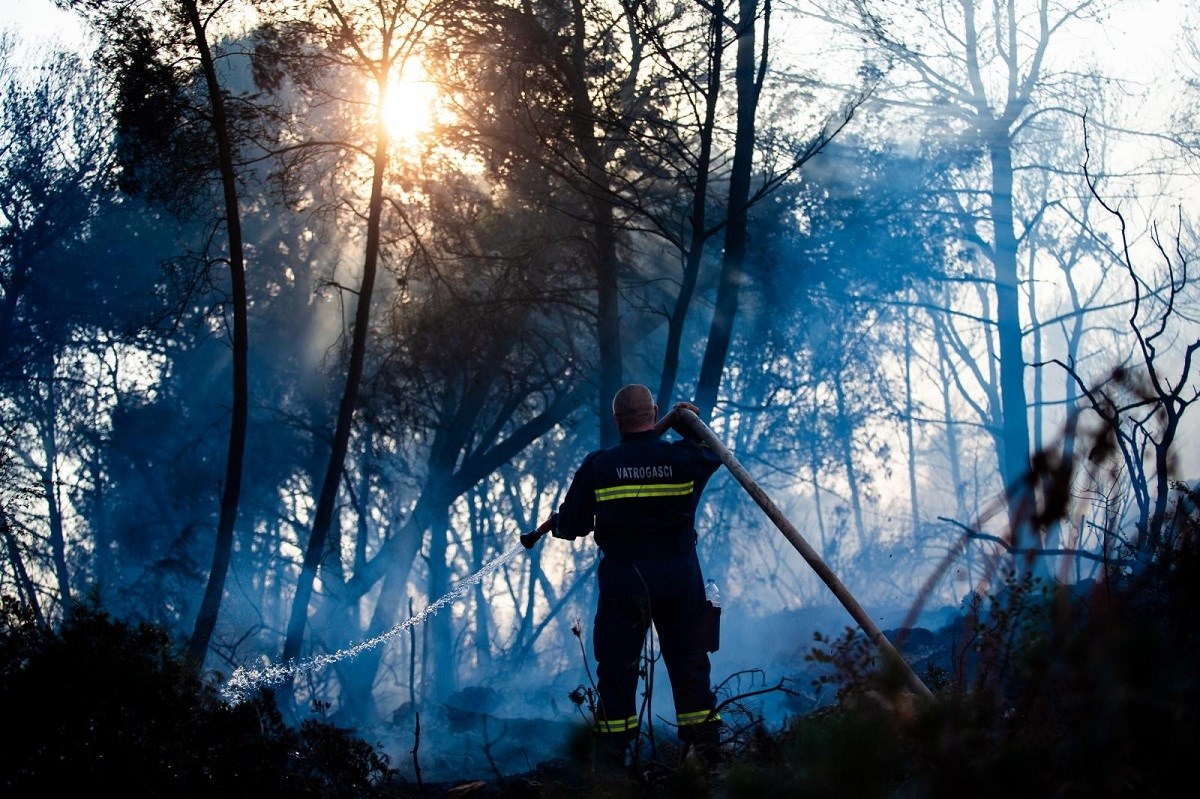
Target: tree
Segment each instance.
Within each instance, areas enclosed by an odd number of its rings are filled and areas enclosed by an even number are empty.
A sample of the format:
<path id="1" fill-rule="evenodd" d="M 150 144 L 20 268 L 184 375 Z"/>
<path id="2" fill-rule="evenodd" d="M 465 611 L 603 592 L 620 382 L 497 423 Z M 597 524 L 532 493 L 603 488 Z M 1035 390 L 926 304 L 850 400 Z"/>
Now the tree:
<path id="1" fill-rule="evenodd" d="M 85 236 L 96 205 L 110 188 L 114 163 L 111 147 L 112 130 L 107 117 L 105 87 L 100 75 L 90 71 L 77 55 L 60 52 L 51 63 L 30 67 L 18 63 L 17 40 L 9 33 L 0 38 L 0 66 L 7 78 L 0 88 L 0 111 L 3 123 L 0 135 L 0 364 L 0 373 L 6 380 L 21 379 L 23 364 L 37 357 L 39 351 L 62 344 L 71 320 L 56 324 L 59 313 L 51 304 L 53 293 L 42 285 L 56 264 L 54 258 L 70 243 Z"/>
<path id="2" fill-rule="evenodd" d="M 1193 361 L 1200 349 L 1200 338 L 1189 341 L 1195 276 L 1189 274 L 1195 243 L 1185 240 L 1182 210 L 1172 238 L 1165 243 L 1156 225 L 1151 231 L 1152 254 L 1156 256 L 1159 270 L 1138 268 L 1133 255 L 1125 214 L 1098 193 L 1095 180 L 1089 173 L 1089 185 L 1102 206 L 1118 223 L 1117 242 L 1133 297 L 1127 323 L 1135 342 L 1128 360 L 1112 370 L 1111 379 L 1100 386 L 1087 385 L 1074 362 L 1057 361 L 1079 385 L 1090 409 L 1100 416 L 1107 428 L 1112 429 L 1137 507 L 1135 551 L 1147 556 L 1175 545 L 1164 538 L 1172 483 L 1177 476 L 1176 440 L 1185 413 L 1200 397 L 1197 387 L 1189 385 Z M 1168 370 L 1178 365 L 1178 376 L 1172 377 Z"/>
<path id="3" fill-rule="evenodd" d="M 217 619 L 232 553 L 242 483 L 249 399 L 248 382 L 248 342 L 247 297 L 241 216 L 238 203 L 238 175 L 235 169 L 235 153 L 226 106 L 226 90 L 218 77 L 208 31 L 213 16 L 206 11 L 203 20 L 197 0 L 179 0 L 179 7 L 191 30 L 193 47 L 198 54 L 210 111 L 224 211 L 224 220 L 228 244 L 232 314 L 232 395 L 231 418 L 224 484 L 213 557 L 205 592 L 188 645 L 188 656 L 198 666 L 203 664 Z"/>
<path id="4" fill-rule="evenodd" d="M 666 212 L 643 207 L 642 212 L 650 217 L 658 233 L 679 249 L 683 261 L 678 290 L 667 317 L 667 331 L 656 401 L 660 408 L 669 407 L 678 380 L 685 330 L 700 277 L 707 242 L 720 231 L 724 220 L 709 222 L 710 190 L 713 176 L 718 130 L 718 110 L 721 106 L 727 24 L 721 4 L 706 8 L 701 4 L 698 20 L 682 5 L 676 9 L 677 19 L 652 19 L 643 24 L 643 36 L 661 61 L 669 78 L 683 88 L 683 100 L 677 100 L 652 130 L 664 142 L 669 142 L 670 150 L 663 158 L 664 166 L 678 159 L 677 176 L 682 186 L 691 185 L 691 191 L 669 192 Z M 672 30 L 672 22 L 682 21 L 681 30 Z"/>
<path id="5" fill-rule="evenodd" d="M 747 304 L 729 359 L 729 394 L 745 412 L 738 414 L 729 434 L 764 459 L 764 468 L 795 476 L 785 489 L 803 497 L 797 512 L 813 513 L 824 555 L 846 569 L 866 567 L 881 551 L 879 516 L 885 515 L 876 486 L 901 458 L 891 433 L 899 434 L 906 410 L 897 396 L 904 376 L 897 368 L 910 287 L 939 272 L 949 230 L 927 211 L 925 202 L 944 174 L 936 165 L 850 132 L 829 143 L 805 165 L 801 179 L 777 188 L 771 201 L 753 205 L 748 220 L 747 282 L 755 288 L 754 301 Z M 783 429 L 796 448 L 770 443 Z"/>
<path id="6" fill-rule="evenodd" d="M 987 336 L 997 355 L 991 415 L 997 420 L 996 449 L 1006 498 L 1016 520 L 1031 451 L 1021 290 L 1024 279 L 1018 255 L 1033 220 L 1021 205 L 1018 169 L 1025 164 L 1025 139 L 1037 131 L 1041 116 L 1056 107 L 1076 107 L 1087 94 L 1081 83 L 1052 68 L 1051 47 L 1074 24 L 1101 12 L 1106 4 L 1092 0 L 1064 3 L 1041 0 L 987 6 L 978 2 L 938 3 L 913 9 L 903 4 L 854 0 L 852 30 L 878 45 L 897 64 L 895 101 L 917 106 L 963 148 L 978 153 L 978 169 L 963 170 L 964 187 L 946 197 L 949 210 L 959 218 L 965 245 L 988 271 L 979 277 L 986 280 L 991 296 L 981 298 L 995 333 Z M 973 201 L 969 183 L 983 185 L 982 203 Z M 1012 531 L 1019 541 L 1032 531 L 1016 529 Z"/>
<path id="7" fill-rule="evenodd" d="M 573 0 L 567 4 L 545 2 L 480 4 L 474 37 L 490 54 L 504 53 L 506 76 L 521 105 L 501 107 L 511 123 L 525 128 L 525 133 L 511 140 L 525 150 L 500 143 L 508 157 L 535 163 L 567 189 L 559 209 L 585 224 L 578 232 L 580 268 L 588 271 L 595 323 L 597 424 L 601 445 L 615 443 L 608 404 L 624 380 L 624 344 L 632 337 L 622 317 L 622 290 L 632 256 L 631 205 L 645 178 L 639 144 L 647 116 L 660 104 L 657 76 L 651 73 L 646 44 L 638 17 L 642 10 L 640 3 L 589 3 Z"/>
<path id="8" fill-rule="evenodd" d="M 737 44 L 734 78 L 736 86 L 736 125 L 733 160 L 730 176 L 722 267 L 712 321 L 698 378 L 695 401 L 700 409 L 702 420 L 710 420 L 717 401 L 720 382 L 729 348 L 742 280 L 747 240 L 747 216 L 750 197 L 754 149 L 756 144 L 756 118 L 767 62 L 770 16 L 770 2 L 763 9 L 764 40 L 761 57 L 757 50 L 755 30 L 758 23 L 758 0 L 739 0 L 735 36 Z"/>
<path id="9" fill-rule="evenodd" d="M 316 573 L 325 560 L 366 361 L 372 304 L 379 265 L 384 256 L 385 208 L 397 209 L 395 231 L 406 232 L 402 205 L 390 203 L 386 195 L 392 160 L 391 139 L 385 114 L 388 98 L 409 60 L 418 58 L 430 33 L 446 20 L 454 18 L 460 4 L 454 0 L 412 3 L 401 0 L 366 9 L 334 2 L 305 3 L 294 18 L 262 31 L 267 53 L 274 57 L 279 67 L 268 66 L 258 74 L 272 88 L 278 89 L 285 74 L 318 102 L 345 102 L 345 90 L 370 92 L 374 102 L 361 126 L 346 138 L 327 143 L 341 131 L 321 131 L 324 142 L 306 142 L 281 148 L 301 161 L 334 151 L 349 158 L 339 165 L 348 181 L 364 170 L 370 193 L 352 213 L 361 236 L 363 258 L 347 354 L 346 376 L 331 440 L 329 459 L 321 483 L 281 655 L 286 663 L 300 655 Z M 280 691 L 281 702 L 290 702 L 291 685 Z M 348 103 L 354 107 L 359 99 L 351 96 Z"/>
<path id="10" fill-rule="evenodd" d="M 594 397 L 589 386 L 571 381 L 572 364 L 578 360 L 573 344 L 584 330 L 574 309 L 537 301 L 548 292 L 553 297 L 560 280 L 574 281 L 574 275 L 562 272 L 554 249 L 546 240 L 555 218 L 545 221 L 524 204 L 493 206 L 468 177 L 444 172 L 430 208 L 431 220 L 421 251 L 432 258 L 412 261 L 404 276 L 406 291 L 397 293 L 383 315 L 387 330 L 379 336 L 383 348 L 378 373 L 369 390 L 365 410 L 380 438 L 391 442 L 414 441 L 415 498 L 403 520 L 369 561 L 358 565 L 346 588 L 355 596 L 383 581 L 366 635 L 379 635 L 396 623 L 415 559 L 427 539 L 430 600 L 449 591 L 451 562 L 446 543 L 465 514 L 461 505 L 475 487 L 493 480 L 496 473 Z M 456 687 L 450 616 L 430 618 L 433 668 L 423 695 L 442 700 Z M 348 667 L 343 685 L 351 712 L 359 719 L 373 716 L 370 694 L 381 654 L 367 651 Z"/>
<path id="11" fill-rule="evenodd" d="M 211 562 L 205 590 L 188 643 L 189 656 L 199 669 L 203 666 L 220 609 L 233 548 L 242 484 L 249 402 L 246 268 L 239 197 L 239 150 L 244 144 L 244 132 L 229 111 L 231 92 L 218 75 L 218 62 L 229 54 L 213 46 L 214 31 L 221 25 L 221 12 L 229 10 L 225 2 L 206 3 L 199 0 L 170 0 L 151 6 L 124 0 L 96 3 L 85 0 L 71 0 L 79 8 L 97 7 L 96 23 L 103 35 L 101 61 L 119 74 L 117 116 L 122 143 L 125 189 L 144 192 L 180 212 L 191 209 L 213 180 L 219 185 L 220 202 L 213 225 L 224 232 L 224 250 L 207 243 L 205 271 L 228 267 L 231 347 L 232 352 L 230 420 L 225 469 Z M 191 60 L 178 57 L 183 53 L 196 58 L 198 71 Z M 170 178 L 161 170 L 169 159 Z M 186 153 L 186 162 L 181 163 L 178 153 Z"/>
<path id="12" fill-rule="evenodd" d="M 678 382 L 684 340 L 709 243 L 721 234 L 724 238 L 717 264 L 715 309 L 706 334 L 699 336 L 703 347 L 695 396 L 705 418 L 711 417 L 734 337 L 734 326 L 743 287 L 750 279 L 746 265 L 750 217 L 754 207 L 797 178 L 800 170 L 843 130 L 868 92 L 875 73 L 869 66 L 859 72 L 861 84 L 815 93 L 806 89 L 820 80 L 818 65 L 787 65 L 789 71 L 771 72 L 772 5 L 741 1 L 733 17 L 733 3 L 677 5 L 671 14 L 656 15 L 650 8 L 641 15 L 641 35 L 651 53 L 655 104 L 644 104 L 640 125 L 631 127 L 645 180 L 625 200 L 637 224 L 677 250 L 681 267 L 676 294 L 657 288 L 662 282 L 656 254 L 634 272 L 645 286 L 636 301 L 666 316 L 667 325 L 657 397 L 660 407 L 667 407 Z M 735 56 L 732 70 L 725 68 L 730 48 Z"/>
<path id="13" fill-rule="evenodd" d="M 0 89 L 0 371 L 4 439 L 3 522 L 12 574 L 31 600 L 42 589 L 41 575 L 53 574 L 54 618 L 82 599 L 73 564 L 78 556 L 69 540 L 61 476 L 60 437 L 72 429 L 59 414 L 63 407 L 62 386 L 72 363 L 88 347 L 78 340 L 83 331 L 103 330 L 114 324 L 112 301 L 119 298 L 125 272 L 114 273 L 112 284 L 92 287 L 98 274 L 92 262 L 76 263 L 72 248 L 88 240 L 98 207 L 110 200 L 114 163 L 106 101 L 107 84 L 74 54 L 62 53 L 44 65 L 18 65 L 18 40 L 6 34 L 0 38 L 0 68 L 8 77 Z M 23 508 L 35 494 L 44 508 L 44 517 L 28 525 L 22 522 Z M 68 273 L 79 294 L 75 299 L 61 296 Z M 45 539 L 49 552 L 42 552 L 38 540 Z"/>

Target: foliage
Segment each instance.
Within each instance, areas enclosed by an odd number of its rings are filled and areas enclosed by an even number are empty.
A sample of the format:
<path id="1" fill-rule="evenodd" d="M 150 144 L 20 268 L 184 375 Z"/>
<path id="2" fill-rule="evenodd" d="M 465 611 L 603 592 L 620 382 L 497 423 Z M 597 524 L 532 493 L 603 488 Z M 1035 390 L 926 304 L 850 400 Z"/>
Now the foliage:
<path id="1" fill-rule="evenodd" d="M 4 795 L 12 798 L 87 789 L 124 795 L 192 797 L 235 796 L 379 796 L 390 774 L 387 760 L 362 741 L 323 721 L 308 720 L 297 730 L 284 724 L 270 697 L 263 696 L 236 706 L 228 705 L 188 667 L 161 628 L 145 624 L 131 627 L 89 604 L 74 607 L 57 631 L 36 626 L 30 614 L 9 596 L 0 604 L 0 701 L 8 709 L 14 734 L 5 746 Z"/>
<path id="2" fill-rule="evenodd" d="M 118 288 L 128 289 L 130 270 L 107 263 L 101 272 L 79 251 L 99 235 L 93 226 L 98 207 L 111 198 L 112 163 L 104 84 L 101 73 L 77 56 L 59 52 L 54 62 L 34 69 L 23 63 L 17 39 L 5 32 L 0 35 L 0 71 L 6 78 L 0 85 L 0 368 L 5 380 L 19 379 L 38 362 L 69 345 L 76 326 L 112 322 L 114 311 L 103 299 L 118 296 Z M 76 289 L 66 298 L 61 288 L 68 283 Z"/>
<path id="3" fill-rule="evenodd" d="M 183 218 L 201 209 L 203 200 L 212 194 L 204 189 L 213 172 L 216 148 L 194 59 L 180 57 L 191 35 L 178 8 L 159 10 L 143 4 L 111 3 L 87 10 L 88 0 L 72 0 L 79 11 L 96 24 L 103 41 L 95 56 L 100 67 L 114 77 L 115 90 L 113 115 L 117 130 L 116 153 L 121 168 L 117 179 L 123 192 L 164 203 Z"/>
<path id="4" fill-rule="evenodd" d="M 1012 796 L 1164 796 L 1188 776 L 1191 755 L 1200 732 L 1196 710 L 1200 705 L 1195 580 L 1200 553 L 1192 519 L 1192 533 L 1145 571 L 1079 587 L 1045 586 L 1035 579 L 1010 579 L 985 602 L 987 613 L 969 613 L 942 632 L 952 658 L 947 672 L 935 664 L 927 668 L 926 680 L 937 692 L 936 700 L 920 705 L 902 692 L 899 678 L 874 664 L 869 644 L 860 634 L 819 641 L 812 658 L 833 667 L 839 687 L 839 704 L 791 721 L 779 734 L 754 745 L 725 776 L 729 796 Z"/>

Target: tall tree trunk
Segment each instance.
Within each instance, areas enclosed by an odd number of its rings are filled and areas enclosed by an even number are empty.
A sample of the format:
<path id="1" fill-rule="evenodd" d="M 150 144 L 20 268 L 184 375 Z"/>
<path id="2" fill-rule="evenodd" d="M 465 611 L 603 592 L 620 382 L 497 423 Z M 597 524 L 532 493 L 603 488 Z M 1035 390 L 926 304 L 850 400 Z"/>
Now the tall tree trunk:
<path id="1" fill-rule="evenodd" d="M 710 56 L 704 100 L 704 115 L 699 131 L 699 148 L 691 202 L 690 228 L 686 245 L 684 268 L 679 292 L 668 320 L 667 337 L 659 386 L 656 399 L 660 409 L 668 408 L 671 403 L 678 377 L 684 329 L 697 283 L 706 243 L 709 237 L 706 214 L 716 112 L 721 77 L 724 20 L 718 8 L 712 14 L 710 32 Z"/>
<path id="2" fill-rule="evenodd" d="M 728 203 L 728 216 L 724 242 L 724 253 L 714 312 L 699 375 L 695 401 L 700 410 L 700 418 L 707 422 L 711 419 L 719 394 L 720 385 L 732 339 L 734 322 L 738 308 L 739 294 L 744 278 L 744 265 L 747 241 L 747 219 L 756 136 L 755 120 L 759 96 L 760 83 L 756 73 L 757 58 L 755 28 L 757 0 L 739 0 L 735 78 L 737 94 L 736 131 Z"/>
<path id="3" fill-rule="evenodd" d="M 372 177 L 367 216 L 367 234 L 362 278 L 358 293 L 346 379 L 340 403 L 327 466 L 318 498 L 314 519 L 293 601 L 281 660 L 286 664 L 298 658 L 301 650 L 315 578 L 325 554 L 340 485 L 363 374 L 372 298 L 379 258 L 383 201 L 383 183 L 388 165 L 389 138 L 383 115 L 388 89 L 386 79 L 380 79 L 377 91 L 379 109 L 376 124 Z M 286 707 L 292 703 L 292 680 L 287 680 L 278 693 L 281 704 Z"/>
<path id="4" fill-rule="evenodd" d="M 905 308 L 903 321 L 904 339 L 905 426 L 905 432 L 908 455 L 908 476 L 910 499 L 910 522 L 914 535 L 920 523 L 919 496 L 918 491 L 914 401 L 912 368 L 913 354 L 911 312 Z"/>
<path id="5" fill-rule="evenodd" d="M 1016 546 L 1036 545 L 1041 542 L 1024 540 L 1031 531 L 1022 522 L 1021 506 L 1028 498 L 1024 483 L 1030 467 L 1028 404 L 1024 382 L 1025 360 L 1023 349 L 1017 262 L 1017 243 L 1014 226 L 1012 201 L 1013 175 L 1010 140 L 1007 126 L 997 123 L 988 137 L 992 182 L 990 197 L 995 250 L 993 256 L 995 279 L 1000 392 L 1002 417 L 1002 443 L 1000 455 L 1000 469 L 1010 510 L 1010 520 L 1022 528 L 1012 530 Z"/>
<path id="6" fill-rule="evenodd" d="M 596 276 L 598 291 L 598 333 L 600 364 L 599 399 L 597 415 L 599 426 L 600 446 L 610 446 L 617 443 L 618 435 L 611 416 L 611 403 L 623 381 L 619 277 L 613 222 L 613 210 L 610 201 L 598 198 L 593 201 L 594 228 L 597 249 Z"/>
<path id="7" fill-rule="evenodd" d="M 484 584 L 480 582 L 474 586 L 474 623 L 475 633 L 473 650 L 478 660 L 478 669 L 482 672 L 489 670 L 491 665 L 492 645 L 490 633 L 491 614 Z M 487 545 L 482 531 L 486 522 L 480 518 L 476 503 L 477 498 L 482 503 L 484 499 L 473 492 L 468 501 L 471 536 L 470 544 L 471 554 L 471 573 L 475 575 L 485 564 L 485 555 Z"/>
<path id="8" fill-rule="evenodd" d="M 1038 280 L 1033 279 L 1037 249 L 1036 245 L 1031 245 L 1029 249 L 1027 270 L 1031 278 L 1028 282 L 1026 305 L 1028 319 L 1030 323 L 1031 345 L 1029 362 L 1036 364 L 1042 362 L 1043 343 L 1042 326 L 1039 322 L 1037 306 L 1038 290 Z M 1045 446 L 1044 381 L 1044 370 L 1036 368 L 1032 370 L 1032 395 L 1030 401 L 1032 417 L 1030 452 L 1040 451 Z"/>
<path id="9" fill-rule="evenodd" d="M 217 75 L 206 33 L 195 0 L 180 0 L 180 6 L 191 25 L 195 46 L 199 56 L 211 110 L 213 131 L 216 138 L 228 243 L 233 319 L 232 342 L 232 408 L 224 481 L 212 561 L 204 594 L 187 647 L 188 660 L 199 670 L 203 665 L 218 616 L 231 557 L 242 482 L 248 412 L 248 321 L 244 255 L 235 170 L 223 94 Z"/>
<path id="10" fill-rule="evenodd" d="M 94 541 L 93 550 L 94 578 L 97 586 L 103 591 L 112 585 L 115 573 L 112 540 L 113 532 L 109 516 L 109 499 L 107 493 L 107 479 L 104 456 L 107 452 L 98 447 L 93 447 L 86 466 L 91 485 L 88 493 L 89 525 L 93 531 Z M 92 399 L 93 407 L 98 409 L 104 407 L 101 401 L 103 390 L 97 382 Z"/>
<path id="11" fill-rule="evenodd" d="M 945 450 L 954 491 L 956 515 L 959 520 L 967 520 L 968 508 L 959 445 L 958 422 L 954 411 L 951 393 L 953 382 L 951 377 L 952 367 L 949 361 L 950 356 L 944 335 L 936 335 L 935 340 L 937 344 L 939 356 L 938 365 L 939 370 L 943 416 L 945 427 Z"/>
<path id="12" fill-rule="evenodd" d="M 597 297 L 597 338 L 600 362 L 597 408 L 600 444 L 605 447 L 617 442 L 617 434 L 611 421 L 611 401 L 623 383 L 619 271 L 616 243 L 615 217 L 607 172 L 607 153 L 595 136 L 595 126 L 598 115 L 593 105 L 588 86 L 586 20 L 583 0 L 572 0 L 573 18 L 571 59 L 566 78 L 570 95 L 572 127 L 579 146 L 585 180 L 585 192 L 588 197 Z"/>
<path id="13" fill-rule="evenodd" d="M 825 526 L 822 502 L 822 488 L 820 482 L 820 476 L 823 471 L 820 460 L 820 451 L 818 442 L 813 440 L 808 447 L 810 468 L 812 473 L 814 514 L 816 520 L 818 533 L 819 549 L 825 559 L 833 561 L 832 542 Z"/>
<path id="14" fill-rule="evenodd" d="M 836 407 L 838 418 L 837 427 L 841 433 L 839 444 L 845 473 L 855 529 L 861 547 L 865 550 L 875 542 L 867 540 L 867 531 L 863 519 L 861 490 L 858 483 L 857 470 L 854 461 L 853 445 L 854 427 L 848 417 L 844 389 L 840 380 L 835 377 L 833 381 L 835 389 Z"/>
<path id="15" fill-rule="evenodd" d="M 66 534 L 62 512 L 62 506 L 57 468 L 58 450 L 57 425 L 57 401 L 58 395 L 55 363 L 53 359 L 48 366 L 44 382 L 46 394 L 40 398 L 42 404 L 40 426 L 41 442 L 45 463 L 38 469 L 47 507 L 48 535 L 52 562 L 64 611 L 74 603 L 71 578 L 67 554 Z"/>
<path id="16" fill-rule="evenodd" d="M 456 688 L 455 680 L 454 655 L 456 637 L 452 620 L 452 612 L 448 608 L 430 617 L 427 622 L 432 639 L 437 642 L 430 653 L 432 668 L 423 694 L 427 701 L 443 702 Z M 429 529 L 428 584 L 427 598 L 432 602 L 445 595 L 450 589 L 450 567 L 447 562 L 449 526 L 448 522 L 449 508 L 447 503 Z"/>
<path id="17" fill-rule="evenodd" d="M 408 581 L 414 563 L 420 551 L 425 531 L 434 526 L 433 519 L 439 512 L 436 506 L 444 501 L 439 491 L 428 482 L 414 509 L 398 531 L 385 544 L 387 568 L 383 571 L 378 597 L 370 620 L 364 634 L 364 638 L 371 639 L 384 634 L 397 623 L 402 607 L 412 603 L 407 594 Z M 342 686 L 342 702 L 349 716 L 362 723 L 371 723 L 377 718 L 378 712 L 373 695 L 373 688 L 383 655 L 379 646 L 363 652 L 347 666 Z M 428 647 L 424 647 L 423 661 L 428 659 Z M 356 575 L 352 580 L 360 579 L 361 575 Z M 382 551 L 376 558 L 385 556 Z"/>

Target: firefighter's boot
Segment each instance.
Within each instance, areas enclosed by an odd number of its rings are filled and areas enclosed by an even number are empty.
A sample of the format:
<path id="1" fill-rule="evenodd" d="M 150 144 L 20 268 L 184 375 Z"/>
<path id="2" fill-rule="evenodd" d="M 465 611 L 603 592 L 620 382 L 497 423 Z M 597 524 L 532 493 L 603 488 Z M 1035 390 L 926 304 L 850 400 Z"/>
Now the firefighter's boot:
<path id="1" fill-rule="evenodd" d="M 696 726 L 689 731 L 688 741 L 703 764 L 710 771 L 716 771 L 721 765 L 720 733 L 721 721 L 711 721 Z"/>
<path id="2" fill-rule="evenodd" d="M 628 761 L 632 736 L 627 732 L 612 732 L 610 733 L 597 733 L 595 737 L 595 746 L 593 762 L 593 772 L 598 777 L 613 777 L 624 776 L 628 774 Z"/>

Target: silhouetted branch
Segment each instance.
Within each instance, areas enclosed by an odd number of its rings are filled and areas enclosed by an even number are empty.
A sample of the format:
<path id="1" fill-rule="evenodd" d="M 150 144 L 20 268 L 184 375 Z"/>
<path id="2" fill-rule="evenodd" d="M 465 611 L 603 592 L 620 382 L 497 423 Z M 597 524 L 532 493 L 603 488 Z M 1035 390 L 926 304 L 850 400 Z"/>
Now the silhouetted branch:
<path id="1" fill-rule="evenodd" d="M 414 709 L 415 726 L 414 731 L 414 744 L 411 751 L 415 774 L 415 778 L 419 789 L 424 793 L 424 788 L 421 769 L 418 755 L 419 749 L 421 728 L 420 723 L 420 713 Z"/>
<path id="2" fill-rule="evenodd" d="M 1068 556 L 1082 558 L 1103 563 L 1107 561 L 1106 557 L 1082 550 L 1055 548 L 1025 547 L 1017 547 L 997 536 L 976 530 L 951 518 L 938 516 L 938 520 L 946 522 L 962 529 L 966 534 L 966 538 L 988 541 L 998 544 L 1010 554 L 1017 555 Z"/>

